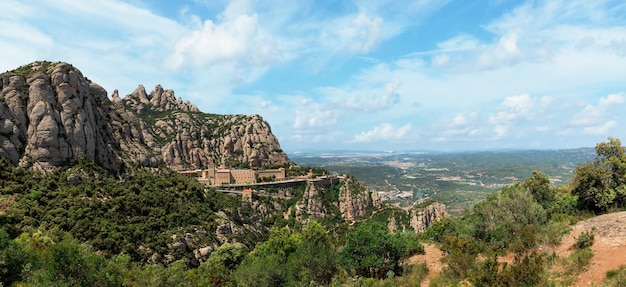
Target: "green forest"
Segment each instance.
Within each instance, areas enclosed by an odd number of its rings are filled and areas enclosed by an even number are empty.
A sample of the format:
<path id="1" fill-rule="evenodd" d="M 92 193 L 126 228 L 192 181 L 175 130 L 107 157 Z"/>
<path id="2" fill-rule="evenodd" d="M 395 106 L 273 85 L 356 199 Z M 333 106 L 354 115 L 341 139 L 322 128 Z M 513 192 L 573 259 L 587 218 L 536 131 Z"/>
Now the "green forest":
<path id="1" fill-rule="evenodd" d="M 623 210 L 626 206 L 626 152 L 619 139 L 610 138 L 596 146 L 596 158 L 575 168 L 571 182 L 558 186 L 552 185 L 549 177 L 540 171 L 534 171 L 525 180 L 503 188 L 467 210 L 460 216 L 443 218 L 420 235 L 411 231 L 390 233 L 384 211 L 354 224 L 329 220 L 299 222 L 283 216 L 283 212 L 296 203 L 289 200 L 257 199 L 266 209 L 265 216 L 257 216 L 252 205 L 235 196 L 225 195 L 165 168 L 149 170 L 137 168 L 116 174 L 85 160 L 78 160 L 50 173 L 42 173 L 13 166 L 5 159 L 0 160 L 0 282 L 2 286 L 417 286 L 431 272 L 425 264 L 408 264 L 407 259 L 414 255 L 425 253 L 423 243 L 435 244 L 444 254 L 445 268 L 431 279 L 430 286 L 570 286 L 592 258 L 593 233 L 583 233 L 578 237 L 574 253 L 565 259 L 543 251 L 540 247 L 557 245 L 573 223 L 600 214 Z M 185 249 L 170 248 L 172 235 L 201 234 L 192 238 L 198 245 L 217 244 L 216 231 L 224 220 L 240 226 L 254 226 L 215 247 L 205 261 L 199 262 Z M 626 286 L 626 265 L 608 273 L 602 286 Z M 337 199 L 337 186 L 321 194 L 331 200 Z M 513 253 L 514 259 L 511 263 L 501 262 L 497 258 Z M 157 258 L 154 254 L 168 254 Z"/>

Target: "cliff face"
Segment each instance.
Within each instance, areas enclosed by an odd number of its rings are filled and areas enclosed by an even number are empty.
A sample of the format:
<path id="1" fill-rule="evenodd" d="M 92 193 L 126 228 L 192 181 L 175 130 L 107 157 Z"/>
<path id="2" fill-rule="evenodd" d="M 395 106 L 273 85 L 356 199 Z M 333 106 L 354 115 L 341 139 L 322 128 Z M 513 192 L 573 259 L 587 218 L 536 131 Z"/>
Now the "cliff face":
<path id="1" fill-rule="evenodd" d="M 258 167 L 268 165 L 284 164 L 288 162 L 287 156 L 281 149 L 277 139 L 272 133 L 269 124 L 257 115 L 252 116 L 238 115 L 218 115 L 201 113 L 195 105 L 176 99 L 172 90 L 165 90 L 158 84 L 154 90 L 147 94 L 144 87 L 140 85 L 134 92 L 121 99 L 115 96 L 114 100 L 135 113 L 148 124 L 153 138 L 146 142 L 155 152 L 159 153 L 167 165 L 175 170 L 200 168 L 210 165 L 221 165 L 229 167 Z"/>
<path id="2" fill-rule="evenodd" d="M 437 221 L 449 215 L 448 214 L 444 205 L 437 202 L 424 206 L 413 207 L 408 210 L 397 208 L 391 212 L 391 216 L 389 216 L 387 226 L 391 232 L 412 230 L 417 233 L 423 232 L 430 226 Z"/>
<path id="3" fill-rule="evenodd" d="M 0 156 L 6 157 L 14 164 L 29 168 L 49 169 L 77 158 L 88 158 L 108 169 L 119 170 L 123 163 L 144 166 L 153 166 L 164 163 L 174 169 L 198 168 L 210 164 L 236 166 L 257 166 L 288 163 L 288 159 L 280 147 L 268 124 L 259 116 L 227 115 L 214 115 L 201 113 L 195 105 L 175 98 L 173 90 L 165 90 L 159 85 L 148 95 L 142 85 L 122 100 L 116 90 L 113 94 L 111 102 L 103 88 L 84 77 L 79 70 L 66 63 L 35 62 L 1 75 L 0 86 Z"/>
<path id="4" fill-rule="evenodd" d="M 366 190 L 362 184 L 356 180 L 350 177 L 345 179 L 340 191 L 339 198 L 339 207 L 342 217 L 346 220 L 353 221 L 363 217 L 374 209 L 380 209 L 382 205 L 379 195 L 376 191 Z"/>
<path id="5" fill-rule="evenodd" d="M 439 220 L 448 215 L 445 206 L 440 203 L 436 202 L 427 206 L 422 209 L 414 209 L 416 208 L 410 210 L 410 225 L 415 232 L 419 233 L 423 232 L 430 226 L 435 222 Z"/>
<path id="6" fill-rule="evenodd" d="M 17 72 L 2 75 L 0 98 L 0 155 L 7 157 L 11 162 L 27 168 L 32 167 L 43 169 L 48 169 L 73 159 L 86 157 L 109 169 L 118 169 L 123 161 L 114 151 L 122 148 L 122 143 L 128 140 L 127 135 L 116 131 L 124 126 L 118 122 L 125 117 L 133 121 L 132 115 L 126 115 L 112 107 L 103 88 L 83 77 L 80 71 L 65 63 L 53 65 L 46 62 L 37 62 L 20 68 Z"/>
<path id="7" fill-rule="evenodd" d="M 303 193 L 302 199 L 297 202 L 295 206 L 295 216 L 297 220 L 302 222 L 309 218 L 313 219 L 327 216 L 328 214 L 332 213 L 332 209 L 327 211 L 324 207 L 324 201 L 322 196 L 320 196 L 321 189 L 316 187 L 312 184 L 308 184 Z M 331 204 L 336 206 L 336 202 Z"/>
<path id="8" fill-rule="evenodd" d="M 353 221 L 361 219 L 381 208 L 382 204 L 377 192 L 365 189 L 363 185 L 351 177 L 341 180 L 341 185 L 338 190 L 334 187 L 328 188 L 322 188 L 309 184 L 306 188 L 301 199 L 295 204 L 295 215 L 297 220 L 301 221 L 335 215 L 339 213 L 344 220 Z"/>

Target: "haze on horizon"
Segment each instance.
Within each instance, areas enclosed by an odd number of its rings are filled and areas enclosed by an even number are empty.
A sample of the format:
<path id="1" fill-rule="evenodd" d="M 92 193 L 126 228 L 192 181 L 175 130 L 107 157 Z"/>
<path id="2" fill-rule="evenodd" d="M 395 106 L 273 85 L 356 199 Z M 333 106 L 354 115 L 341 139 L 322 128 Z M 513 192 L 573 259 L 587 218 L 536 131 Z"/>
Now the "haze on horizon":
<path id="1" fill-rule="evenodd" d="M 287 153 L 303 150 L 375 150 L 379 151 L 529 149 L 553 149 L 591 147 L 609 137 L 626 138 L 626 129 L 621 128 L 626 121 L 626 5 L 621 1 L 587 1 L 583 0 L 527 1 L 488 0 L 482 1 L 287 1 L 206 0 L 180 1 L 114 0 L 92 1 L 25 1 L 8 0 L 0 2 L 0 72 L 38 60 L 64 61 L 72 64 L 111 94 L 115 88 L 123 95 L 130 93 L 141 83 L 150 91 L 157 83 L 197 105 L 203 112 L 225 114 L 259 114 L 267 120 Z"/>

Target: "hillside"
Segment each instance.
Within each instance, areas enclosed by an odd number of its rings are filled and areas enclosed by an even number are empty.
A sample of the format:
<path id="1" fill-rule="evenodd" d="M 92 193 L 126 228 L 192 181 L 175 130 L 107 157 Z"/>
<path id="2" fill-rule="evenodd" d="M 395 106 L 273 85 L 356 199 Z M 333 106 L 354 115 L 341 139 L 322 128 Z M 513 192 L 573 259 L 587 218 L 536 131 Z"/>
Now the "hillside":
<path id="1" fill-rule="evenodd" d="M 562 241 L 556 246 L 548 248 L 546 251 L 555 253 L 558 258 L 568 258 L 574 253 L 579 236 L 585 232 L 590 232 L 594 237 L 594 241 L 590 248 L 593 255 L 588 263 L 586 268 L 579 274 L 575 274 L 570 281 L 575 286 L 589 286 L 593 284 L 600 284 L 605 278 L 608 271 L 618 269 L 621 265 L 626 266 L 626 257 L 621 255 L 626 254 L 626 212 L 617 212 L 613 213 L 601 215 L 575 223 L 568 234 L 564 235 Z M 429 276 L 422 282 L 422 286 L 428 286 L 430 279 L 439 274 L 444 267 L 441 261 L 444 253 L 434 245 L 430 244 L 425 244 L 425 254 L 412 256 L 409 260 L 412 264 L 425 263 L 430 271 Z M 514 257 L 513 253 L 500 258 L 509 264 L 513 263 Z M 554 269 L 558 269 L 559 265 L 555 265 Z M 563 286 L 568 284 L 562 282 Z"/>
<path id="2" fill-rule="evenodd" d="M 23 167 L 48 170 L 78 158 L 87 158 L 108 169 L 119 171 L 126 165 L 152 167 L 164 164 L 174 169 L 185 169 L 198 168 L 209 165 L 245 166 L 256 167 L 287 164 L 289 160 L 280 147 L 268 124 L 260 116 L 228 115 L 217 115 L 202 113 L 194 105 L 175 98 L 173 91 L 162 89 L 159 85 L 148 95 L 142 85 L 121 100 L 116 90 L 110 100 L 103 88 L 82 75 L 78 69 L 67 63 L 35 62 L 0 75 L 0 155 Z"/>

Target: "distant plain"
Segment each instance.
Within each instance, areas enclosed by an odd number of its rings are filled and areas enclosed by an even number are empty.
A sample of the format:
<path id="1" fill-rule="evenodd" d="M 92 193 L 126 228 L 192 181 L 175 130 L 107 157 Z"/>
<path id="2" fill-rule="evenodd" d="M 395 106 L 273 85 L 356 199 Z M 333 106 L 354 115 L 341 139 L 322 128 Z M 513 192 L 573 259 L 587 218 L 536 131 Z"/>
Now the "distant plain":
<path id="1" fill-rule="evenodd" d="M 568 184 L 577 165 L 592 160 L 595 156 L 595 151 L 592 147 L 562 150 L 522 150 L 500 151 L 440 152 L 353 152 L 349 151 L 333 152 L 316 152 L 291 154 L 290 159 L 301 166 L 322 167 L 335 174 L 351 174 L 364 183 L 367 187 L 378 191 L 388 203 L 404 206 L 412 205 L 415 201 L 431 199 L 445 204 L 452 215 L 460 215 L 463 211 L 504 186 L 513 184 L 532 175 L 533 170 L 539 171 L 549 176 L 554 186 Z"/>

